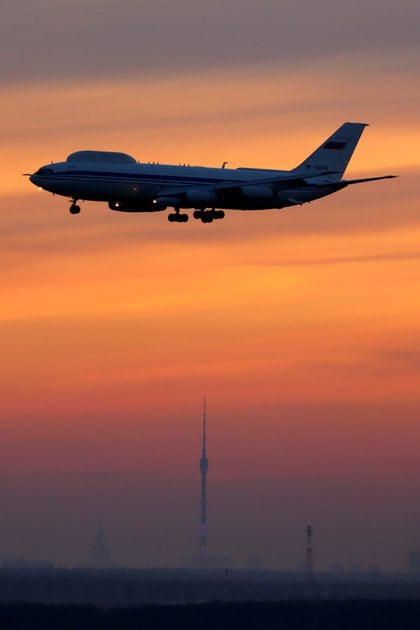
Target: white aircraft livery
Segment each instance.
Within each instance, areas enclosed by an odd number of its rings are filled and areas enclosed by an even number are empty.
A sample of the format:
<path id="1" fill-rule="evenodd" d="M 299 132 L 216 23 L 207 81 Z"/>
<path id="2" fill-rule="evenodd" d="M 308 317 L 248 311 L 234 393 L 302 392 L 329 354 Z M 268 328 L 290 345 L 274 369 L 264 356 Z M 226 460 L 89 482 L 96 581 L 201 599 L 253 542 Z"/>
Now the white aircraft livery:
<path id="1" fill-rule="evenodd" d="M 297 167 L 289 171 L 249 168 L 228 169 L 225 162 L 222 168 L 138 162 L 128 154 L 116 152 L 87 150 L 78 151 L 69 155 L 65 162 L 52 163 L 41 167 L 33 174 L 29 174 L 30 181 L 39 188 L 70 198 L 70 214 L 80 213 L 79 200 L 107 202 L 111 210 L 127 212 L 153 212 L 173 208 L 168 217 L 169 222 L 187 222 L 190 216 L 180 210 L 193 209 L 193 217 L 205 223 L 224 218 L 226 210 L 254 210 L 279 209 L 309 202 L 331 194 L 353 184 L 395 177 L 394 175 L 344 180 L 343 175 L 366 124 L 346 122 Z"/>

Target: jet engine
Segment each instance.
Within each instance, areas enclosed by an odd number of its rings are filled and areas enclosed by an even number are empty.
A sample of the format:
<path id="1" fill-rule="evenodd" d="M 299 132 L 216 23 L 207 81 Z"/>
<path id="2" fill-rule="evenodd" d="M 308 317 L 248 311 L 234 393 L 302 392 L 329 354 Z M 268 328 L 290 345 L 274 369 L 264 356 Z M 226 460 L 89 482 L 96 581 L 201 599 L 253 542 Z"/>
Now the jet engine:
<path id="1" fill-rule="evenodd" d="M 171 195 L 171 194 L 159 196 L 156 199 L 156 204 L 162 204 L 171 207 L 196 208 L 215 207 L 217 204 L 217 197 L 214 191 L 203 187 L 188 187 L 181 193 Z"/>
<path id="2" fill-rule="evenodd" d="M 276 197 L 276 193 L 274 189 L 269 186 L 259 185 L 241 186 L 241 193 L 245 199 L 266 200 L 271 200 Z"/>
<path id="3" fill-rule="evenodd" d="M 217 203 L 217 198 L 215 192 L 202 187 L 198 187 L 194 188 L 192 187 L 186 189 L 184 194 L 187 201 L 190 205 L 190 207 L 214 207 Z"/>
<path id="4" fill-rule="evenodd" d="M 125 202 L 112 201 L 108 203 L 109 208 L 112 210 L 124 212 L 150 212 L 161 211 L 166 209 L 167 205 L 160 202 L 154 203 L 149 203 L 137 201 Z"/>

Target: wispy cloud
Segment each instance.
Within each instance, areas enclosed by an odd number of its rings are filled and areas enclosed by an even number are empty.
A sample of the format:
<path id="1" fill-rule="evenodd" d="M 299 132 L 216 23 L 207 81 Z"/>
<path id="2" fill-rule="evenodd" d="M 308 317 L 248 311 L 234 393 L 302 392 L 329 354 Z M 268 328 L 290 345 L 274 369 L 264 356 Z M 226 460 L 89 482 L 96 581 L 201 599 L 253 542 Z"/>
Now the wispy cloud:
<path id="1" fill-rule="evenodd" d="M 261 260 L 253 262 L 249 260 L 244 264 L 252 265 L 275 266 L 279 267 L 298 266 L 311 266 L 324 265 L 357 264 L 379 262 L 407 261 L 420 259 L 420 252 L 391 252 L 389 253 L 379 253 L 370 255 L 342 256 L 333 256 L 329 257 L 321 256 L 318 258 L 312 258 L 280 259 L 276 261 L 265 260 Z"/>
<path id="2" fill-rule="evenodd" d="M 41 2 L 2 2 L 1 34 L 2 52 L 0 70 L 4 82 L 33 78 L 39 80 L 54 77 L 88 77 L 128 75 L 144 76 L 177 72 L 182 69 L 241 67 L 257 62 L 266 63 L 296 64 L 308 59 L 328 59 L 344 53 L 390 50 L 394 52 L 418 50 L 418 35 L 419 5 L 413 0 L 396 2 L 374 0 L 364 5 L 362 11 L 357 3 L 343 5 L 330 0 L 319 0 L 315 10 L 311 0 L 302 0 L 298 5 L 290 0 L 280 4 L 273 0 L 265 0 L 256 4 L 249 0 L 233 1 L 228 3 L 185 0 L 175 3 L 165 0 L 147 0 L 140 3 L 133 0 L 51 2 L 45 0 Z"/>

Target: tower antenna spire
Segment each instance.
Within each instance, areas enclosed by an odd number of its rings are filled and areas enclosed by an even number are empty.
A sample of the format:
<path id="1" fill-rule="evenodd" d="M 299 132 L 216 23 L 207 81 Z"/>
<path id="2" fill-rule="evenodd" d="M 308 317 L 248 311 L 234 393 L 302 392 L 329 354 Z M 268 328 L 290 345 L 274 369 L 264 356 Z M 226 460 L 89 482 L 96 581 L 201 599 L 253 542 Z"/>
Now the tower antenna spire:
<path id="1" fill-rule="evenodd" d="M 208 462 L 206 450 L 207 410 L 206 396 L 203 400 L 202 431 L 202 450 L 200 462 L 201 484 L 200 507 L 200 567 L 205 568 L 207 564 L 207 482 Z"/>

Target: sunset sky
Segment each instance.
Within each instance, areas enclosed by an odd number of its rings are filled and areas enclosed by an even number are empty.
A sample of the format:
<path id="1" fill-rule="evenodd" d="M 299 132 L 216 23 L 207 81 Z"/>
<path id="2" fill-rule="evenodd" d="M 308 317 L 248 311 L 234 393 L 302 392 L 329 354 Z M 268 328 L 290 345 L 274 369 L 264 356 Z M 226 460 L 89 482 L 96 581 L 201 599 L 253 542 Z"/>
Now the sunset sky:
<path id="1" fill-rule="evenodd" d="M 338 565 L 406 570 L 408 550 L 420 547 L 420 56 L 418 0 L 352 2 L 271 0 L 194 0 L 3 0 L 0 10 L 1 249 L 0 476 L 0 557 L 44 558 L 59 564 L 82 565 L 99 521 L 104 523 L 118 565 L 181 565 L 198 547 L 201 398 L 207 395 L 209 428 L 209 553 L 230 555 L 235 566 L 244 566 L 247 555 L 260 555 L 268 568 L 296 568 L 304 559 L 304 526 L 313 523 L 316 568 Z M 227 213 L 224 222 L 169 224 L 165 214 L 112 213 L 105 204 L 83 203 L 80 216 L 70 216 L 67 199 L 36 190 L 23 175 L 79 149 L 123 150 L 142 161 L 278 168 L 291 169 L 347 120 L 368 123 L 346 174 L 355 177 L 395 174 L 400 178 L 355 186 L 313 204 L 281 211 Z"/>

